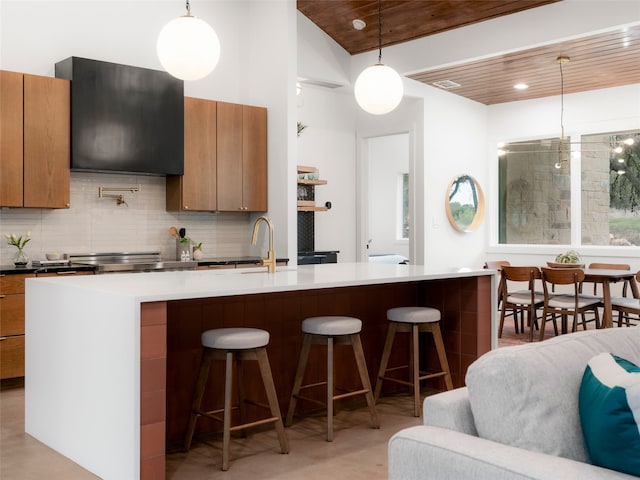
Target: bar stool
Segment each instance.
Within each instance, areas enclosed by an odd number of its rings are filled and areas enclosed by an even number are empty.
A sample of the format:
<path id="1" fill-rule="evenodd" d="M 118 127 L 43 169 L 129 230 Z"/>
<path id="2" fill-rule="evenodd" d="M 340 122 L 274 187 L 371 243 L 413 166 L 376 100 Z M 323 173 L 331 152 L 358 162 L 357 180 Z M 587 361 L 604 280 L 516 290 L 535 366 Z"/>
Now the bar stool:
<path id="1" fill-rule="evenodd" d="M 323 316 L 307 318 L 302 323 L 303 343 L 285 424 L 291 426 L 298 398 L 327 406 L 327 441 L 333 441 L 333 429 L 334 401 L 357 395 L 364 395 L 366 399 L 369 410 L 373 428 L 379 428 L 379 421 L 376 410 L 360 336 L 362 321 L 356 318 L 341 316 Z M 335 395 L 334 378 L 334 345 L 352 345 L 357 366 L 362 385 L 362 389 Z M 310 350 L 312 344 L 327 345 L 327 381 L 311 384 L 302 385 L 303 376 L 305 371 Z M 326 403 L 307 397 L 299 395 L 301 389 L 314 387 L 327 384 Z"/>
<path id="2" fill-rule="evenodd" d="M 190 448 L 197 418 L 201 415 L 223 422 L 223 447 L 222 470 L 228 470 L 230 457 L 230 436 L 232 431 L 243 430 L 250 427 L 274 422 L 282 454 L 289 452 L 288 440 L 284 429 L 266 349 L 270 337 L 267 331 L 254 328 L 220 328 L 202 332 L 201 341 L 204 349 L 193 399 L 191 412 L 184 442 L 184 451 Z M 242 362 L 246 360 L 257 360 L 268 401 L 268 406 L 252 403 L 270 409 L 271 417 L 251 422 L 245 423 L 244 413 L 244 403 L 249 401 L 244 398 L 242 383 Z M 224 408 L 211 411 L 200 411 L 201 404 L 211 364 L 214 359 L 226 360 L 226 367 L 224 393 Z M 232 367 L 235 362 L 238 376 L 238 398 L 242 425 L 231 426 Z M 215 415 L 223 411 L 223 418 Z"/>
<path id="3" fill-rule="evenodd" d="M 441 315 L 438 309 L 427 307 L 400 307 L 387 310 L 387 317 L 390 322 L 379 369 L 374 396 L 377 402 L 381 391 L 383 380 L 391 381 L 412 387 L 414 395 L 414 415 L 419 418 L 421 401 L 420 388 L 420 381 L 431 378 L 444 377 L 446 389 L 450 390 L 453 388 L 449 366 L 439 325 Z M 411 373 L 410 381 L 385 376 L 387 372 L 408 367 L 407 365 L 391 368 L 387 367 L 396 332 L 407 332 L 411 335 L 409 368 Z M 419 332 L 427 332 L 432 333 L 439 360 L 441 371 L 429 373 L 419 371 Z"/>

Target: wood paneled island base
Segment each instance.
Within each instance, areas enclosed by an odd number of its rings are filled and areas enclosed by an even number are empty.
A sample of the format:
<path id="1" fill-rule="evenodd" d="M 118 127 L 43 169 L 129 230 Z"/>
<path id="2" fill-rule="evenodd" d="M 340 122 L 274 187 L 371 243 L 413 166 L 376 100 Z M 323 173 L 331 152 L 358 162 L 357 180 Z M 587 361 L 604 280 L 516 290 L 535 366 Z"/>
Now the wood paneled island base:
<path id="1" fill-rule="evenodd" d="M 287 410 L 302 341 L 301 322 L 308 317 L 323 315 L 345 315 L 363 319 L 362 340 L 371 381 L 374 385 L 388 324 L 386 310 L 398 306 L 420 305 L 438 308 L 442 313 L 442 330 L 454 385 L 462 387 L 467 367 L 480 355 L 490 349 L 490 276 L 459 279 L 335 288 L 229 297 L 173 301 L 167 303 L 167 358 L 166 447 L 168 452 L 181 449 L 201 352 L 200 334 L 207 329 L 226 327 L 255 327 L 269 331 L 271 337 L 268 350 L 281 411 Z M 347 389 L 358 388 L 359 380 L 350 348 L 338 348 L 336 363 L 345 367 L 336 369 L 337 385 Z M 326 380 L 326 354 L 319 348 L 311 354 L 309 377 L 311 382 Z M 215 369 L 204 401 L 213 409 L 223 405 L 223 394 L 215 389 L 214 378 L 224 378 L 222 361 Z M 408 337 L 400 335 L 407 348 L 395 348 L 390 365 L 406 365 L 409 357 Z M 220 425 L 202 418 L 196 433 L 220 431 Z M 264 401 L 262 385 L 246 384 L 247 396 Z M 438 365 L 435 348 L 426 348 L 426 364 Z M 430 387 L 443 390 L 442 379 L 434 379 Z M 310 410 L 318 407 L 301 401 L 300 410 Z M 261 415 L 258 410 L 249 406 L 248 415 Z M 319 401 L 324 397 L 320 387 L 316 393 Z M 258 378 L 257 371 L 246 374 L 251 378 Z M 483 282 L 486 294 L 480 294 Z"/>
<path id="2" fill-rule="evenodd" d="M 95 276 L 82 283 L 77 279 L 40 279 L 27 282 L 27 357 L 25 431 L 103 478 L 164 478 L 165 453 L 181 448 L 201 353 L 200 334 L 207 329 L 237 326 L 262 328 L 270 333 L 270 343 L 267 347 L 281 411 L 287 410 L 302 340 L 301 321 L 308 317 L 322 315 L 342 315 L 358 317 L 364 322 L 361 334 L 369 375 L 374 384 L 388 324 L 385 313 L 389 308 L 414 305 L 436 307 L 442 312 L 441 324 L 454 386 L 462 386 L 468 365 L 492 347 L 492 301 L 495 284 L 494 271 L 432 272 L 420 266 L 341 264 L 305 266 L 273 274 L 223 274 L 204 271 Z M 347 389 L 359 386 L 352 351 L 336 348 L 336 384 Z M 325 351 L 312 349 L 306 379 L 322 381 L 326 374 Z M 207 409 L 222 405 L 222 393 L 209 386 L 202 406 Z M 195 436 L 220 431 L 221 426 L 202 418 Z M 408 339 L 401 339 L 406 344 L 406 357 L 401 348 L 395 348 L 389 365 L 407 364 Z M 248 397 L 264 402 L 262 386 L 248 383 L 244 386 Z M 426 364 L 436 359 L 435 348 L 420 349 Z M 209 382 L 223 376 L 223 365 L 213 365 Z M 300 402 L 298 411 L 304 413 L 318 407 L 310 403 Z M 252 407 L 247 409 L 248 416 L 263 415 Z M 428 386 L 443 390 L 439 379 Z M 61 383 L 68 386 L 62 394 L 56 389 Z M 246 378 L 255 378 L 252 371 L 247 371 Z M 139 436 L 131 435 L 138 425 Z M 324 397 L 320 387 L 317 398 Z"/>

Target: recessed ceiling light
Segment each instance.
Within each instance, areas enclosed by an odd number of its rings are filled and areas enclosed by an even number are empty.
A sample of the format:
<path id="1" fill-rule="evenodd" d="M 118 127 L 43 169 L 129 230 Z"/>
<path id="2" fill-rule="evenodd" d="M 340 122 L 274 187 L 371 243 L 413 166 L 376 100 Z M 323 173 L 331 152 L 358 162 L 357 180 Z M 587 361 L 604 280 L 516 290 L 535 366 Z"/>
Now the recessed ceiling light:
<path id="1" fill-rule="evenodd" d="M 366 27 L 366 23 L 362 20 L 360 19 L 354 19 L 352 22 L 354 29 L 358 30 L 362 30 Z"/>
<path id="2" fill-rule="evenodd" d="M 528 85 L 523 83 L 517 83 L 519 84 L 515 84 L 513 88 L 517 90 L 524 90 L 528 89 Z"/>

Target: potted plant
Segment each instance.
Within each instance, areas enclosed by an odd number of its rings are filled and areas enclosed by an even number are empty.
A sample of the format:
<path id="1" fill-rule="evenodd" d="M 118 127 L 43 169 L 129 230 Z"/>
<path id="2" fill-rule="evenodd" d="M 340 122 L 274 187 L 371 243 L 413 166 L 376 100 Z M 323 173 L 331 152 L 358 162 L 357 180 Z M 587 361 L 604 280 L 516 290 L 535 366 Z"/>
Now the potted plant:
<path id="1" fill-rule="evenodd" d="M 24 248 L 30 240 L 30 232 L 27 232 L 25 236 L 16 236 L 12 233 L 10 234 L 5 234 L 5 236 L 8 240 L 8 244 L 17 248 L 17 252 L 14 259 L 14 263 L 16 267 L 23 267 L 27 265 L 29 261 L 29 258 L 24 251 Z"/>

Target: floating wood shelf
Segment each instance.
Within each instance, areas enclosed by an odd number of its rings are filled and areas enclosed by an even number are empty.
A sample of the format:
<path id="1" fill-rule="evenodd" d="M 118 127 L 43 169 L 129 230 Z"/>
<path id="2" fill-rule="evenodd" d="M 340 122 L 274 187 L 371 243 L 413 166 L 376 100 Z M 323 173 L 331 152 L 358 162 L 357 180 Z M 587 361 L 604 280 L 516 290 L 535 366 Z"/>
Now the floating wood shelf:
<path id="1" fill-rule="evenodd" d="M 327 207 L 321 206 L 300 206 L 296 209 L 299 211 L 314 212 L 327 211 L 328 209 Z"/>
<path id="2" fill-rule="evenodd" d="M 316 212 L 327 211 L 329 207 L 321 206 L 316 206 L 314 200 L 297 200 L 297 210 L 304 212 Z M 313 179 L 302 179 L 298 178 L 297 183 L 300 185 L 307 185 L 311 186 L 322 185 L 327 185 L 327 180 Z M 314 167 L 297 165 L 297 174 L 303 174 L 314 173 L 318 170 Z"/>
<path id="3" fill-rule="evenodd" d="M 298 179 L 298 184 L 309 185 L 325 185 L 327 184 L 327 180 L 316 180 L 302 179 Z"/>

